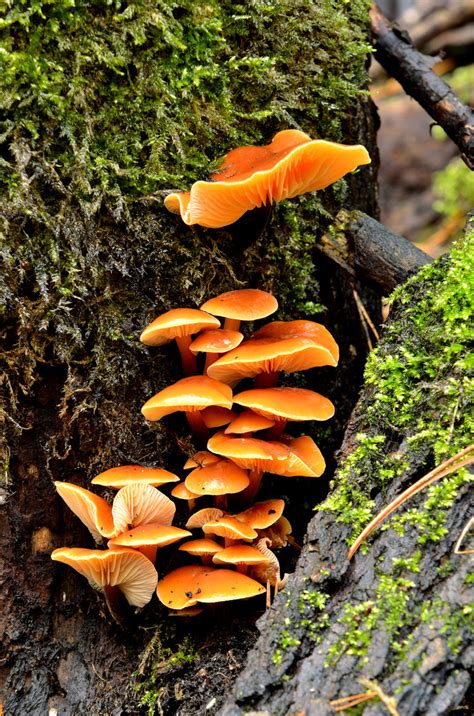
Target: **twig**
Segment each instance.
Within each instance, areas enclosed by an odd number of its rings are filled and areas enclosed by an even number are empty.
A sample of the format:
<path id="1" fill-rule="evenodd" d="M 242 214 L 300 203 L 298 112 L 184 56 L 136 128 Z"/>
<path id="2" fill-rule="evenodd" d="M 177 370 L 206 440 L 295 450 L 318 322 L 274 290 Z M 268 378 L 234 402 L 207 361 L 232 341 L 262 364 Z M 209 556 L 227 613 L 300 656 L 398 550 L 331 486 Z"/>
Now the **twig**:
<path id="1" fill-rule="evenodd" d="M 474 549 L 461 549 L 461 545 L 466 535 L 471 528 L 474 522 L 474 516 L 470 518 L 470 519 L 464 527 L 458 539 L 454 548 L 454 554 L 474 554 Z"/>
<path id="2" fill-rule="evenodd" d="M 353 296 L 360 313 L 370 329 L 371 329 L 373 334 L 377 341 L 380 341 L 380 336 L 367 311 L 357 291 L 353 288 Z"/>
<path id="3" fill-rule="evenodd" d="M 470 169 L 474 169 L 474 112 L 460 100 L 445 82 L 432 71 L 430 60 L 413 47 L 407 33 L 391 25 L 377 6 L 373 5 L 370 11 L 371 25 L 375 50 L 375 57 L 388 73 L 400 82 L 405 91 L 416 100 L 435 121 L 444 129 L 446 133 L 459 148 L 463 159 Z"/>
<path id="4" fill-rule="evenodd" d="M 381 511 L 366 527 L 360 534 L 351 547 L 348 553 L 348 559 L 350 560 L 363 542 L 378 526 L 385 519 L 398 507 L 410 498 L 435 481 L 473 463 L 474 461 L 474 455 L 465 457 L 474 451 L 474 445 L 471 445 L 437 467 L 412 485 L 403 492 Z"/>
<path id="5" fill-rule="evenodd" d="M 387 696 L 379 685 L 375 682 L 364 677 L 360 677 L 359 681 L 362 685 L 375 691 L 377 695 L 392 716 L 400 716 L 400 715 L 396 707 L 397 705 L 395 698 Z"/>
<path id="6" fill-rule="evenodd" d="M 379 694 L 374 690 L 357 694 L 333 700 L 328 703 L 335 711 L 342 711 L 353 707 L 373 699 Z"/>

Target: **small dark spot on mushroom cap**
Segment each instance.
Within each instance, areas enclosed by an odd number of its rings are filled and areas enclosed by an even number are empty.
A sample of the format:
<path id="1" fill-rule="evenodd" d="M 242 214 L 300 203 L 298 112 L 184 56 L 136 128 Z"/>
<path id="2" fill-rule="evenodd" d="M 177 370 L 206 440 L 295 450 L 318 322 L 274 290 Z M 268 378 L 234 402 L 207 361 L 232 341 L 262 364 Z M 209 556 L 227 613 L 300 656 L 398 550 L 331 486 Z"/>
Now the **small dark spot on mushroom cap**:
<path id="1" fill-rule="evenodd" d="M 268 512 L 269 515 L 277 513 L 276 512 L 276 510 L 274 509 L 269 509 Z"/>
<path id="2" fill-rule="evenodd" d="M 192 596 L 192 592 L 185 592 L 185 596 L 189 598 L 193 597 Z"/>
<path id="3" fill-rule="evenodd" d="M 200 587 L 196 590 L 196 594 L 200 594 L 202 591 Z"/>

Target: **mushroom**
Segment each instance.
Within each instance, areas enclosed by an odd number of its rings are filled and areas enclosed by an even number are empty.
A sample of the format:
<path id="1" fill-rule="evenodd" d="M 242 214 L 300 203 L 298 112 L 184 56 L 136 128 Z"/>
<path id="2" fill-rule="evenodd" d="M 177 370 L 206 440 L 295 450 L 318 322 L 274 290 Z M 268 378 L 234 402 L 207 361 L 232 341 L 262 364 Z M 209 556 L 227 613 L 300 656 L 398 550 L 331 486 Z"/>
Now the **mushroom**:
<path id="1" fill-rule="evenodd" d="M 253 321 L 264 318 L 275 312 L 278 307 L 278 303 L 275 297 L 270 293 L 257 289 L 241 289 L 227 292 L 210 299 L 204 303 L 201 309 L 213 315 L 225 318 L 224 329 L 229 330 L 238 331 L 242 320 L 249 321 Z"/>
<path id="2" fill-rule="evenodd" d="M 283 436 L 282 439 L 289 448 L 290 454 L 287 459 L 278 465 L 278 470 L 277 474 L 284 476 L 318 477 L 322 475 L 326 466 L 324 458 L 321 452 L 310 436 L 301 436 L 297 438 L 290 438 Z"/>
<path id="3" fill-rule="evenodd" d="M 92 484 L 110 488 L 119 489 L 135 482 L 139 482 L 146 483 L 154 487 L 158 487 L 164 484 L 172 482 L 178 482 L 179 478 L 174 474 L 162 468 L 155 468 L 145 467 L 138 465 L 129 465 L 112 468 L 101 473 L 92 480 Z"/>
<path id="4" fill-rule="evenodd" d="M 258 540 L 255 546 L 268 560 L 266 564 L 258 564 L 252 567 L 251 572 L 252 577 L 266 585 L 266 606 L 268 609 L 271 605 L 271 586 L 274 586 L 274 596 L 276 596 L 279 589 L 284 583 L 281 579 L 279 562 L 276 556 L 268 547 L 270 540 L 266 538 L 263 538 Z"/>
<path id="5" fill-rule="evenodd" d="M 70 483 L 57 481 L 54 483 L 58 493 L 72 511 L 86 526 L 89 530 L 97 543 L 102 543 L 102 537 L 111 538 L 117 534 L 117 530 L 113 520 L 112 509 L 109 503 L 101 497 L 96 495 L 90 491 Z"/>
<path id="6" fill-rule="evenodd" d="M 274 421 L 264 417 L 251 410 L 246 410 L 236 416 L 236 417 L 227 427 L 224 432 L 226 434 L 237 434 L 243 437 L 251 437 L 251 433 L 270 428 L 275 424 Z"/>
<path id="7" fill-rule="evenodd" d="M 295 320 L 293 321 L 274 321 L 265 325 L 255 332 L 252 337 L 254 339 L 264 338 L 283 339 L 303 337 L 313 341 L 317 344 L 326 348 L 333 357 L 335 364 L 337 364 L 339 359 L 339 348 L 334 338 L 327 328 L 321 324 L 307 320 Z"/>
<path id="8" fill-rule="evenodd" d="M 191 515 L 186 524 L 186 528 L 190 529 L 201 528 L 208 522 L 218 519 L 226 514 L 220 509 L 211 507 L 202 509 Z"/>
<path id="9" fill-rule="evenodd" d="M 186 462 L 182 468 L 186 470 L 194 468 L 199 467 L 219 461 L 221 459 L 220 456 L 214 454 L 204 450 L 195 453 L 193 458 L 188 458 Z"/>
<path id="10" fill-rule="evenodd" d="M 157 584 L 158 576 L 153 564 L 143 555 L 136 551 L 124 548 L 103 550 L 94 550 L 78 548 L 61 548 L 53 551 L 51 558 L 55 561 L 65 563 L 87 578 L 91 585 L 103 591 L 111 614 L 120 624 L 123 620 L 118 591 L 123 594 L 129 605 L 141 608 L 150 601 Z"/>
<path id="11" fill-rule="evenodd" d="M 286 547 L 288 543 L 300 550 L 302 549 L 296 542 L 292 536 L 291 538 L 292 527 L 287 518 L 281 515 L 276 522 L 263 529 L 259 529 L 259 538 L 267 538 L 271 546 L 275 548 L 281 548 Z"/>
<path id="12" fill-rule="evenodd" d="M 171 525 L 176 509 L 175 504 L 165 495 L 155 488 L 145 483 L 134 483 L 120 489 L 113 501 L 112 512 L 116 532 L 114 536 L 138 526 L 153 523 L 157 523 L 167 526 Z"/>
<path id="13" fill-rule="evenodd" d="M 219 565 L 235 565 L 238 573 L 246 574 L 249 566 L 268 564 L 269 560 L 261 551 L 250 545 L 238 544 L 222 549 L 215 554 L 212 559 L 212 563 Z"/>
<path id="14" fill-rule="evenodd" d="M 227 509 L 227 495 L 238 493 L 245 489 L 249 484 L 249 478 L 247 472 L 230 460 L 222 459 L 219 461 L 203 467 L 199 467 L 194 470 L 186 477 L 185 484 L 186 488 L 191 492 L 200 495 L 211 495 L 216 497 L 216 506 L 223 509 Z"/>
<path id="15" fill-rule="evenodd" d="M 225 538 L 225 546 L 231 546 L 238 541 L 251 541 L 258 536 L 257 532 L 248 525 L 229 515 L 225 515 L 214 520 L 208 522 L 202 526 L 204 534 L 212 534 Z"/>
<path id="16" fill-rule="evenodd" d="M 246 523 L 254 529 L 260 530 L 265 529 L 277 522 L 282 515 L 285 504 L 283 500 L 279 499 L 273 499 L 256 503 L 246 510 L 235 515 L 236 519 Z"/>
<path id="17" fill-rule="evenodd" d="M 198 224 L 206 227 L 217 228 L 229 225 L 236 221 L 247 211 L 305 193 L 315 191 L 326 187 L 361 165 L 371 163 L 366 149 L 360 145 L 348 146 L 321 140 L 314 140 L 299 130 L 290 129 L 278 132 L 268 146 L 248 146 L 235 149 L 228 153 L 219 167 L 210 177 L 211 182 L 197 181 L 188 192 L 176 192 L 166 196 L 165 205 L 170 212 L 181 214 L 181 218 L 187 225 Z"/>
<path id="18" fill-rule="evenodd" d="M 191 376 L 180 380 L 164 389 L 148 400 L 142 408 L 142 413 L 146 419 L 153 421 L 159 420 L 163 417 L 177 411 L 184 411 L 191 430 L 198 439 L 206 440 L 209 434 L 200 412 L 207 407 L 216 405 L 230 410 L 232 406 L 232 390 L 226 385 L 206 376 Z"/>
<path id="19" fill-rule="evenodd" d="M 189 349 L 192 340 L 191 335 L 197 333 L 203 329 L 219 328 L 220 323 L 215 317 L 198 309 L 188 308 L 180 308 L 171 310 L 161 315 L 145 328 L 140 337 L 141 342 L 149 346 L 160 346 L 175 339 L 181 356 L 184 375 L 193 375 L 197 372 L 195 355 Z"/>
<path id="20" fill-rule="evenodd" d="M 171 492 L 172 496 L 178 499 L 187 500 L 188 506 L 190 512 L 195 508 L 196 500 L 200 495 L 193 493 L 187 489 L 184 481 L 174 487 Z"/>
<path id="21" fill-rule="evenodd" d="M 225 354 L 209 367 L 208 376 L 234 387 L 241 379 L 258 376 L 256 387 L 271 387 L 275 385 L 280 371 L 293 372 L 326 365 L 333 366 L 337 365 L 337 361 L 331 351 L 325 346 L 309 338 L 303 337 L 297 337 L 282 339 L 267 337 L 259 337 L 246 340 L 237 348 Z"/>
<path id="22" fill-rule="evenodd" d="M 201 415 L 205 424 L 208 429 L 211 429 L 228 425 L 231 421 L 235 419 L 236 415 L 234 412 L 228 409 L 217 406 L 211 406 L 201 411 Z"/>
<path id="23" fill-rule="evenodd" d="M 157 549 L 167 546 L 186 537 L 191 535 L 191 532 L 173 526 L 169 526 L 158 523 L 146 523 L 125 532 L 112 539 L 108 543 L 108 547 L 127 547 L 136 549 L 143 554 L 153 563 L 155 562 Z"/>
<path id="24" fill-rule="evenodd" d="M 198 539 L 189 541 L 180 545 L 179 550 L 195 556 L 201 557 L 202 563 L 205 565 L 210 565 L 212 561 L 212 556 L 224 549 L 223 545 L 216 542 L 208 538 Z"/>
<path id="25" fill-rule="evenodd" d="M 218 329 L 205 331 L 196 337 L 189 347 L 190 351 L 195 354 L 201 352 L 206 354 L 204 369 L 204 374 L 207 374 L 207 368 L 222 354 L 238 346 L 242 341 L 244 337 L 238 330 Z"/>
<path id="26" fill-rule="evenodd" d="M 267 433 L 266 438 L 275 439 L 283 434 L 287 421 L 302 421 L 311 420 L 320 421 L 330 419 L 334 414 L 334 406 L 330 400 L 315 392 L 307 389 L 286 387 L 247 390 L 234 396 L 234 402 L 252 410 L 266 418 L 275 421 L 275 427 Z"/>

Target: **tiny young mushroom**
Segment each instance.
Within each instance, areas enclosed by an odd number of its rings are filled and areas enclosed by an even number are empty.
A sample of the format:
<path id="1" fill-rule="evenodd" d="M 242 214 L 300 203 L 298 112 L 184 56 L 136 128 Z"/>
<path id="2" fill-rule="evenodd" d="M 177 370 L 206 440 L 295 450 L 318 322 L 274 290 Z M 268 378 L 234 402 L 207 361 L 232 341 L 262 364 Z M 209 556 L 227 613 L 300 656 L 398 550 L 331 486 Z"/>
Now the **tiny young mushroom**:
<path id="1" fill-rule="evenodd" d="M 180 380 L 164 389 L 148 400 L 142 408 L 142 413 L 146 419 L 153 421 L 159 420 L 163 417 L 177 411 L 184 411 L 190 428 L 197 439 L 205 441 L 209 434 L 208 429 L 200 413 L 205 408 L 216 405 L 230 410 L 232 406 L 232 391 L 227 385 L 206 376 L 192 376 Z"/>
<path id="2" fill-rule="evenodd" d="M 189 347 L 191 352 L 195 354 L 202 352 L 206 354 L 205 363 L 203 373 L 207 374 L 207 368 L 222 354 L 237 347 L 242 341 L 244 337 L 243 334 L 236 330 L 222 329 L 204 331 L 196 337 Z"/>
<path id="3" fill-rule="evenodd" d="M 180 353 L 183 369 L 185 376 L 193 375 L 197 373 L 196 358 L 189 348 L 192 341 L 191 335 L 197 333 L 203 329 L 219 328 L 220 323 L 215 317 L 198 309 L 188 308 L 180 308 L 171 310 L 161 315 L 145 328 L 140 337 L 141 342 L 149 346 L 159 346 L 167 343 L 175 339 Z"/>
<path id="4" fill-rule="evenodd" d="M 210 495 L 215 496 L 217 508 L 227 509 L 227 495 L 238 493 L 242 492 L 249 484 L 249 478 L 248 473 L 233 462 L 222 458 L 221 460 L 206 466 L 195 468 L 186 478 L 185 483 L 185 487 L 193 493 L 200 495 Z"/>
<path id="5" fill-rule="evenodd" d="M 212 556 L 224 549 L 223 545 L 216 542 L 208 538 L 192 540 L 182 544 L 178 549 L 191 555 L 200 557 L 204 565 L 210 565 L 212 562 Z"/>
<path id="6" fill-rule="evenodd" d="M 145 467 L 138 465 L 129 465 L 111 468 L 101 473 L 92 480 L 90 484 L 119 489 L 135 482 L 139 482 L 146 483 L 154 487 L 160 487 L 161 485 L 173 482 L 178 482 L 179 478 L 174 474 L 162 468 L 155 468 Z"/>
<path id="7" fill-rule="evenodd" d="M 238 220 L 247 211 L 302 194 L 325 188 L 361 165 L 371 163 L 366 149 L 360 145 L 348 146 L 321 140 L 313 140 L 302 131 L 291 129 L 278 132 L 270 144 L 263 146 L 245 146 L 230 151 L 224 158 L 220 166 L 210 177 L 210 182 L 196 181 L 189 192 L 175 192 L 165 197 L 165 206 L 170 211 L 181 215 L 182 220 L 188 225 L 198 224 L 205 227 L 217 228 L 229 225 Z"/>
<path id="8" fill-rule="evenodd" d="M 257 289 L 241 289 L 227 292 L 208 300 L 200 309 L 214 315 L 225 318 L 224 329 L 238 331 L 242 320 L 249 321 L 253 321 L 265 318 L 275 312 L 278 307 L 278 303 L 275 297 L 270 293 Z"/>
<path id="9" fill-rule="evenodd" d="M 87 578 L 91 585 L 103 591 L 111 614 L 119 623 L 123 623 L 123 610 L 119 600 L 121 591 L 129 605 L 141 608 L 151 600 L 153 593 L 157 586 L 158 576 L 153 564 L 142 554 L 134 550 L 125 548 L 102 550 L 94 550 L 78 548 L 61 548 L 53 551 L 51 555 L 52 560 L 65 563 Z"/>
<path id="10" fill-rule="evenodd" d="M 330 419 L 334 414 L 334 406 L 330 400 L 315 392 L 307 389 L 287 387 L 273 387 L 275 388 L 253 389 L 242 392 L 234 396 L 234 403 L 251 409 L 264 417 L 275 421 L 275 425 L 266 435 L 267 439 L 275 440 L 283 434 L 287 421 L 321 421 Z"/>
<path id="11" fill-rule="evenodd" d="M 157 523 L 146 523 L 120 534 L 108 542 L 108 547 L 126 547 L 136 549 L 147 557 L 153 563 L 155 562 L 157 550 L 161 548 L 169 545 L 191 535 L 191 532 L 169 525 L 165 525 Z"/>

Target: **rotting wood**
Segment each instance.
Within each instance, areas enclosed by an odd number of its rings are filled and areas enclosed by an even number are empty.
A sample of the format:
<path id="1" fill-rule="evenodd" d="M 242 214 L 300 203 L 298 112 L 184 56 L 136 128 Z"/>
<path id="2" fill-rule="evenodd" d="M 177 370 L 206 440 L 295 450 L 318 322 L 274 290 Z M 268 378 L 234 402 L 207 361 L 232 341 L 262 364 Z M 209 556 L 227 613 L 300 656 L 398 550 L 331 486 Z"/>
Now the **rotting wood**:
<path id="1" fill-rule="evenodd" d="M 462 158 L 470 169 L 474 169 L 474 113 L 471 108 L 464 104 L 444 81 L 433 72 L 431 60 L 414 48 L 408 34 L 390 23 L 377 6 L 373 5 L 370 12 L 371 24 L 376 59 L 392 77 L 398 80 L 406 92 L 416 100 L 425 110 L 445 131 L 450 138 L 460 149 Z"/>

